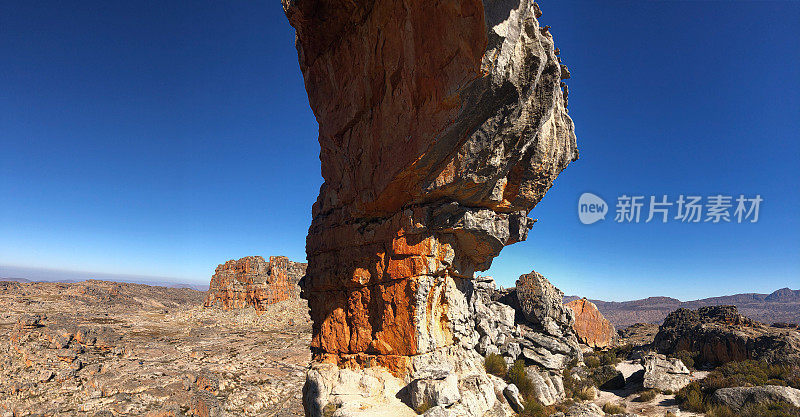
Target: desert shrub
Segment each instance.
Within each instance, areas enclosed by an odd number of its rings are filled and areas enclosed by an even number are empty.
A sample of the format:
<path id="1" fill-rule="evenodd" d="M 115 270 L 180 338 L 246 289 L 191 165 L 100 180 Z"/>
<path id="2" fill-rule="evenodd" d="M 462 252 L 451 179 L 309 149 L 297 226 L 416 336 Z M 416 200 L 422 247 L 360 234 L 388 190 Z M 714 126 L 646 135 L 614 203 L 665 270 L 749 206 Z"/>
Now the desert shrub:
<path id="1" fill-rule="evenodd" d="M 624 385 L 624 380 L 617 369 L 610 365 L 606 365 L 593 369 L 591 369 L 587 378 L 594 385 L 602 389 L 616 389 L 621 388 L 620 385 Z"/>
<path id="2" fill-rule="evenodd" d="M 322 413 L 323 417 L 330 417 L 337 411 L 338 407 L 337 405 L 332 403 L 327 403 L 323 408 Z"/>
<path id="3" fill-rule="evenodd" d="M 600 359 L 596 356 L 592 354 L 584 356 L 584 361 L 585 365 L 589 368 L 595 368 L 600 367 L 601 363 Z"/>
<path id="4" fill-rule="evenodd" d="M 520 414 L 521 417 L 547 417 L 554 413 L 555 409 L 551 406 L 545 406 L 540 402 L 534 399 L 524 402 L 524 410 Z"/>
<path id="5" fill-rule="evenodd" d="M 609 403 L 605 403 L 602 408 L 603 412 L 607 414 L 621 414 L 626 412 L 626 409 L 623 405 L 619 404 Z"/>
<path id="6" fill-rule="evenodd" d="M 590 387 L 593 391 L 594 389 L 593 382 L 587 378 L 576 378 L 569 368 L 562 371 L 562 381 L 566 399 L 573 398 L 584 400 L 583 396 L 588 396 Z"/>
<path id="7" fill-rule="evenodd" d="M 524 398 L 529 398 L 533 393 L 533 382 L 528 378 L 524 360 L 516 360 L 508 370 L 507 375 L 508 380 L 512 383 L 515 384 Z"/>
<path id="8" fill-rule="evenodd" d="M 650 389 L 640 393 L 638 397 L 634 400 L 641 402 L 648 402 L 654 400 L 658 393 L 658 391 L 654 389 Z"/>
<path id="9" fill-rule="evenodd" d="M 774 403 L 762 404 L 754 404 L 746 406 L 739 412 L 739 417 L 795 417 L 800 416 L 800 408 L 794 406 L 785 402 L 772 402 Z"/>
<path id="10" fill-rule="evenodd" d="M 616 346 L 608 350 L 619 360 L 625 360 L 630 356 L 633 351 L 634 347 L 630 344 L 626 344 L 621 346 Z"/>
<path id="11" fill-rule="evenodd" d="M 688 368 L 692 369 L 695 365 L 695 358 L 697 355 L 697 353 L 693 353 L 686 350 L 680 350 L 670 355 L 670 357 L 680 359 L 684 364 Z"/>
<path id="12" fill-rule="evenodd" d="M 700 382 L 695 381 L 683 388 L 676 394 L 676 398 L 682 408 L 697 412 L 704 412 L 706 408 L 705 400 L 706 394 L 703 393 L 703 388 L 700 384 Z"/>
<path id="13" fill-rule="evenodd" d="M 620 361 L 614 353 L 610 351 L 605 351 L 607 352 L 603 352 L 600 356 L 600 361 L 601 365 L 613 365 L 611 366 L 618 364 Z"/>
<path id="14" fill-rule="evenodd" d="M 662 394 L 667 395 L 673 395 L 674 393 L 673 391 L 669 389 L 664 389 L 666 390 L 662 390 Z"/>
<path id="15" fill-rule="evenodd" d="M 432 405 L 427 401 L 425 401 L 413 410 L 419 415 L 423 414 L 431 408 L 432 408 Z"/>
<path id="16" fill-rule="evenodd" d="M 709 404 L 708 400 L 715 390 L 722 388 L 748 386 L 776 385 L 789 386 L 800 389 L 800 367 L 787 365 L 772 365 L 762 361 L 748 360 L 737 362 L 730 362 L 717 368 L 702 380 L 693 382 L 682 389 L 675 395 L 682 408 L 698 412 L 706 412 L 712 415 L 723 417 L 727 416 L 728 410 Z M 779 409 L 774 413 L 784 412 Z"/>
<path id="17" fill-rule="evenodd" d="M 590 401 L 596 399 L 596 388 L 593 386 L 584 386 L 572 394 L 572 398 L 583 401 Z"/>
<path id="18" fill-rule="evenodd" d="M 497 354 L 490 354 L 486 356 L 484 363 L 485 369 L 487 373 L 503 378 L 507 377 L 506 376 L 507 370 L 507 365 L 504 358 Z"/>
<path id="19" fill-rule="evenodd" d="M 677 417 L 677 415 L 676 415 L 670 411 L 667 411 L 664 416 L 665 417 Z"/>

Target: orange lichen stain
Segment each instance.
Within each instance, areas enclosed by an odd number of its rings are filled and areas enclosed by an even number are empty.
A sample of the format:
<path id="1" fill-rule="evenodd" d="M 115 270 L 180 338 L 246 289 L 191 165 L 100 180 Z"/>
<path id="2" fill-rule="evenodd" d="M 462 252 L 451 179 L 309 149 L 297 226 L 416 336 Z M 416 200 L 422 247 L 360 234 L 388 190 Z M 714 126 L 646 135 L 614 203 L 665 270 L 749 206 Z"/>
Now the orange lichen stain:
<path id="1" fill-rule="evenodd" d="M 433 254 L 436 241 L 434 237 L 430 236 L 425 238 L 421 238 L 414 235 L 402 235 L 392 240 L 392 250 L 395 255 L 410 255 L 429 256 Z"/>

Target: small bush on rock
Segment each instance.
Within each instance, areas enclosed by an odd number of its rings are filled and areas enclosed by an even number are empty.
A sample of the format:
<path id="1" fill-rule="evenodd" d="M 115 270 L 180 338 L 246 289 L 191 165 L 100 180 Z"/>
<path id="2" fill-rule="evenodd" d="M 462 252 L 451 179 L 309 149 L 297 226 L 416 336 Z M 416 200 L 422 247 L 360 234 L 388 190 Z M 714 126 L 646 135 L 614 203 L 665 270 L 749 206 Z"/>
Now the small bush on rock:
<path id="1" fill-rule="evenodd" d="M 593 355 L 587 355 L 584 357 L 584 361 L 585 365 L 589 368 L 595 368 L 600 367 L 601 363 L 600 359 L 596 356 L 592 354 Z"/>
<path id="2" fill-rule="evenodd" d="M 517 386 L 521 394 L 525 398 L 529 398 L 533 393 L 533 382 L 528 378 L 524 360 L 518 360 L 508 369 L 507 376 L 509 381 Z"/>
<path id="3" fill-rule="evenodd" d="M 490 354 L 486 356 L 484 364 L 486 372 L 493 375 L 497 376 L 501 378 L 505 378 L 507 373 L 507 365 L 504 358 L 497 354 Z"/>

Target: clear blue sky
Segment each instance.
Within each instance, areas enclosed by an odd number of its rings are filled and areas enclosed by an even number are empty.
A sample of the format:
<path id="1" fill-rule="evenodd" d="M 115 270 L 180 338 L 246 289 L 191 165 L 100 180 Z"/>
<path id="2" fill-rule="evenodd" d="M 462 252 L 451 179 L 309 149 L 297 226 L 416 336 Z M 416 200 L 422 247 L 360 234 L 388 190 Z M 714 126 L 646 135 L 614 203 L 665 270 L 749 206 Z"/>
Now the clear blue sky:
<path id="1" fill-rule="evenodd" d="M 166 277 L 205 284 L 218 263 L 243 256 L 284 254 L 301 261 L 311 209 L 321 183 L 316 124 L 308 104 L 294 49 L 294 33 L 284 18 L 279 1 L 86 1 L 77 6 L 55 1 L 9 1 L 0 5 L 0 265 Z M 489 272 L 505 286 L 535 268 L 567 293 L 616 301 L 662 294 L 687 299 L 742 292 L 768 292 L 781 287 L 800 288 L 800 162 L 800 2 L 585 2 L 541 1 L 543 26 L 549 24 L 571 73 L 569 102 L 582 158 L 567 169 L 531 216 L 539 219 L 526 242 L 507 247 Z M 757 224 L 614 224 L 613 206 L 619 194 L 667 195 L 760 194 L 764 199 Z M 606 221 L 584 226 L 577 219 L 577 198 L 588 190 L 613 204 Z"/>

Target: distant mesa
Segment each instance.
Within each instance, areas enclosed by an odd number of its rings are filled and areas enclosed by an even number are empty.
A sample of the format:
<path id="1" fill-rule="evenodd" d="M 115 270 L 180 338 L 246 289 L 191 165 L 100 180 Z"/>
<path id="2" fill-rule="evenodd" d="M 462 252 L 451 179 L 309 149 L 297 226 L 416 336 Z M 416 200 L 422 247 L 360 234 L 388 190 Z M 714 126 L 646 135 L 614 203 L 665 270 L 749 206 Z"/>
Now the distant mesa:
<path id="1" fill-rule="evenodd" d="M 299 298 L 299 281 L 305 274 L 307 264 L 290 261 L 286 256 L 272 256 L 268 263 L 262 256 L 249 256 L 236 260 L 230 260 L 217 267 L 209 285 L 209 291 L 204 303 L 205 307 L 219 306 L 224 310 L 238 309 L 252 307 L 259 311 L 264 311 L 268 305 L 291 299 Z"/>

